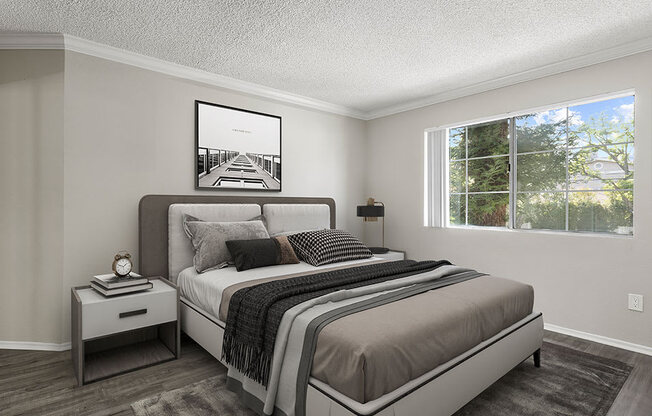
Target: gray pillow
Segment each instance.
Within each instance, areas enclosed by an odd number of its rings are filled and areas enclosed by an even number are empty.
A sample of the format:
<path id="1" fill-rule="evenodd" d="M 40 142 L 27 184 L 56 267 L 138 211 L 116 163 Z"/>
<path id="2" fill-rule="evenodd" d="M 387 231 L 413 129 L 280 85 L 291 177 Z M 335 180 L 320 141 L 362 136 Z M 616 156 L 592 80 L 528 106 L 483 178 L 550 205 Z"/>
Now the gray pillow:
<path id="1" fill-rule="evenodd" d="M 192 237 L 187 227 L 187 222 L 196 221 L 205 221 L 189 214 L 184 213 L 182 221 L 183 221 L 183 229 L 186 234 L 189 238 L 193 238 Z M 266 229 L 267 229 L 267 224 L 266 217 L 262 214 L 248 220 L 246 221 L 262 221 L 262 222 Z"/>
<path id="2" fill-rule="evenodd" d="M 184 218 L 184 229 L 190 238 L 195 251 L 195 255 L 193 259 L 194 266 L 198 274 L 211 269 L 225 267 L 230 262 L 232 262 L 232 258 L 226 245 L 226 241 L 235 240 L 243 240 L 269 238 L 269 235 L 262 221 L 217 222 L 187 221 L 188 218 Z"/>

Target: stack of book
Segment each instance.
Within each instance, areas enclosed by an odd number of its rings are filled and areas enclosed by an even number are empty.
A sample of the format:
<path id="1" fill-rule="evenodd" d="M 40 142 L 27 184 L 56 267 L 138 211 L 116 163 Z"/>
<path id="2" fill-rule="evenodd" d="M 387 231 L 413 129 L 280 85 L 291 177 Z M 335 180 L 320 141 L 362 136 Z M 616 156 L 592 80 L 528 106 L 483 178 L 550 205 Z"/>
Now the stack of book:
<path id="1" fill-rule="evenodd" d="M 114 274 L 110 274 L 96 275 L 90 283 L 91 287 L 106 297 L 142 291 L 153 287 L 152 283 L 145 277 L 143 277 L 135 273 L 130 273 L 130 275 L 123 277 L 119 277 Z"/>

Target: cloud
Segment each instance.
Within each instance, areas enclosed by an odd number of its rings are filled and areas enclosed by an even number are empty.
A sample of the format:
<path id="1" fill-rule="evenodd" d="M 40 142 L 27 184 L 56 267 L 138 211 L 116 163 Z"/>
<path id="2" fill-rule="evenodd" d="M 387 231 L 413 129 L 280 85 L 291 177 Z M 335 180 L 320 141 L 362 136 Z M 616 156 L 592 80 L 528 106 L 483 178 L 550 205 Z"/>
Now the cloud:
<path id="1" fill-rule="evenodd" d="M 569 125 L 572 126 L 579 126 L 583 124 L 584 124 L 581 113 L 577 111 L 574 111 L 569 109 Z"/>
<path id="2" fill-rule="evenodd" d="M 571 110 L 568 110 L 568 113 L 566 108 L 561 108 L 561 109 L 545 111 L 537 113 L 532 116 L 532 121 L 533 119 L 535 125 L 539 125 L 547 123 L 556 123 L 564 121 L 568 115 L 569 119 L 569 124 L 572 126 L 576 126 L 581 125 L 584 123 L 579 112 Z"/>
<path id="3" fill-rule="evenodd" d="M 611 119 L 615 122 L 623 121 L 626 122 L 631 122 L 634 117 L 634 102 L 629 104 L 623 104 L 618 107 L 614 108 L 615 113 L 618 115 Z"/>
<path id="4" fill-rule="evenodd" d="M 556 123 L 566 120 L 567 114 L 566 108 L 562 108 L 564 109 L 552 110 L 554 111 L 549 111 L 550 116 L 549 118 L 551 122 Z"/>
<path id="5" fill-rule="evenodd" d="M 536 126 L 537 125 L 543 124 L 547 122 L 547 118 L 548 112 L 542 112 L 534 114 L 533 120 Z"/>

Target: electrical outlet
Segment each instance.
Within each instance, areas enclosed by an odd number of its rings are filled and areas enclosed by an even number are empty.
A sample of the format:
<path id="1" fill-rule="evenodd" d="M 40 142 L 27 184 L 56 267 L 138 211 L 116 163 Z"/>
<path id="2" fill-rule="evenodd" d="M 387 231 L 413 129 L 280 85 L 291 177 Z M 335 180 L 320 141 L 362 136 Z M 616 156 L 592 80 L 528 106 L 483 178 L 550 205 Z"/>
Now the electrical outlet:
<path id="1" fill-rule="evenodd" d="M 643 295 L 635 294 L 629 294 L 628 297 L 628 310 L 643 312 Z"/>

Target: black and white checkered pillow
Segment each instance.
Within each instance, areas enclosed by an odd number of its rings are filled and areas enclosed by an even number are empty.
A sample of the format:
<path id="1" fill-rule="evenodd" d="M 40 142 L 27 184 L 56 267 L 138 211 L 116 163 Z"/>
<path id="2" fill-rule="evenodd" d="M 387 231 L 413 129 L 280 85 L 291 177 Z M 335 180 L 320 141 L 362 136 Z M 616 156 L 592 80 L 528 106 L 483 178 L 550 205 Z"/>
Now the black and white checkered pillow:
<path id="1" fill-rule="evenodd" d="M 346 231 L 333 229 L 322 229 L 324 230 L 310 231 L 290 235 L 287 237 L 289 241 L 299 258 L 312 265 L 316 266 L 345 261 L 372 257 L 372 254 L 366 245 Z"/>

